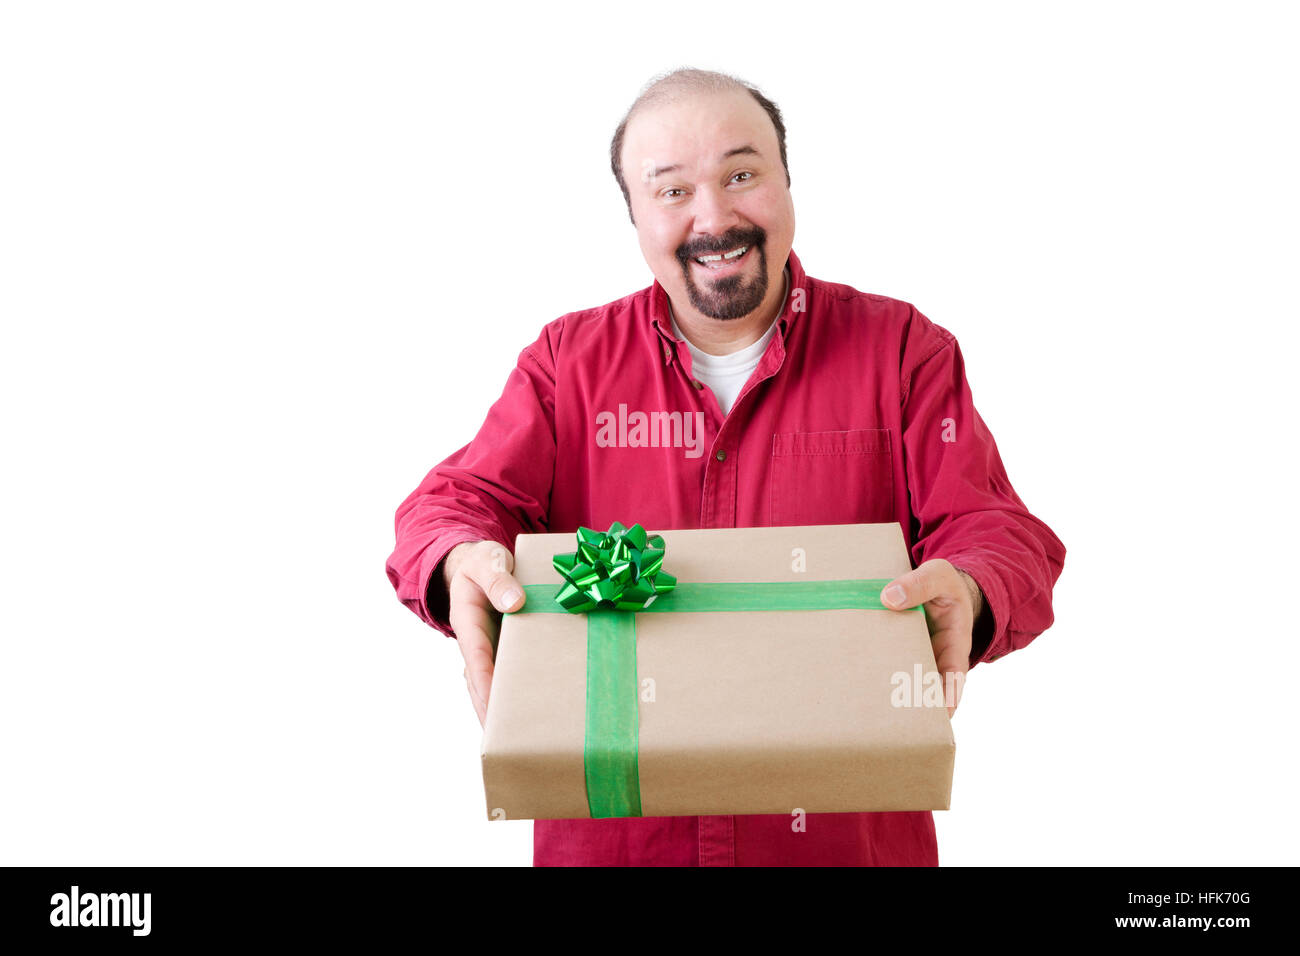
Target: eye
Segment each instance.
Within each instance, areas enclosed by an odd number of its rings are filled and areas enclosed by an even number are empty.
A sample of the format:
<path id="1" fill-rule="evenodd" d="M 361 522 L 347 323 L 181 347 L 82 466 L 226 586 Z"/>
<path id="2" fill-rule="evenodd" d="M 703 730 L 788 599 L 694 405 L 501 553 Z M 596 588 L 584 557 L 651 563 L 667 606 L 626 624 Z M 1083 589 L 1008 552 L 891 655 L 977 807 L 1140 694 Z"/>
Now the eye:
<path id="1" fill-rule="evenodd" d="M 684 190 L 678 187 L 673 187 L 665 190 L 661 195 L 665 198 L 677 198 L 671 195 L 673 193 L 684 193 Z"/>
<path id="2" fill-rule="evenodd" d="M 752 179 L 754 174 L 748 171 L 742 171 L 732 175 L 733 182 L 738 177 L 747 177 L 744 181 L 748 181 L 748 179 Z"/>

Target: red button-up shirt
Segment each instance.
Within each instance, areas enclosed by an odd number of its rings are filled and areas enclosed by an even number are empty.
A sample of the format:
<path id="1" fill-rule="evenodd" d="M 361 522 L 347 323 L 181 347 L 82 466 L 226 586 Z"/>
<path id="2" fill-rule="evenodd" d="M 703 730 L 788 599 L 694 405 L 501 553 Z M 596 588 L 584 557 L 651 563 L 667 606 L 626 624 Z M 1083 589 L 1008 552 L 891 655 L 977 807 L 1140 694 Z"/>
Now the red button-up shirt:
<path id="1" fill-rule="evenodd" d="M 991 433 L 975 409 L 956 339 L 908 303 L 808 277 L 794 252 L 789 253 L 790 292 L 762 360 L 725 417 L 712 391 L 692 377 L 690 350 L 672 335 L 666 293 L 658 282 L 619 301 L 557 318 L 526 348 L 475 438 L 432 469 L 396 513 L 396 545 L 386 569 L 401 601 L 430 625 L 452 637 L 439 562 L 461 542 L 490 539 L 512 548 L 516 535 L 638 522 L 652 530 L 897 521 L 916 564 L 940 556 L 971 575 L 982 590 L 989 613 L 975 636 L 971 665 L 1023 647 L 1052 623 L 1051 592 L 1063 566 L 1065 548 L 1048 526 L 1028 512 L 1009 482 Z M 938 864 L 933 816 L 928 812 L 809 814 L 800 829 L 790 815 L 769 815 L 534 821 L 535 865 Z"/>

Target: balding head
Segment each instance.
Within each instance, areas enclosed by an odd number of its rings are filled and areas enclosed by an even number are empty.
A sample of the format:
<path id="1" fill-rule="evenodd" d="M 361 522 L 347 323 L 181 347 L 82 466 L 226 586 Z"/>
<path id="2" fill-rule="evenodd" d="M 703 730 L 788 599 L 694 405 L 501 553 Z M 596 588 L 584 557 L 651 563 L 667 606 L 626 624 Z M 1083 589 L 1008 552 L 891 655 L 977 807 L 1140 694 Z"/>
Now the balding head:
<path id="1" fill-rule="evenodd" d="M 653 78 L 642 90 L 616 129 L 610 148 L 611 167 L 628 207 L 630 220 L 635 224 L 629 190 L 623 169 L 623 146 L 628 125 L 638 115 L 661 107 L 672 106 L 694 97 L 739 91 L 751 96 L 766 112 L 774 127 L 779 149 L 780 160 L 785 173 L 787 187 L 790 183 L 786 149 L 786 132 L 780 111 L 775 104 L 755 88 L 737 77 L 722 73 L 691 68 L 680 68 Z"/>

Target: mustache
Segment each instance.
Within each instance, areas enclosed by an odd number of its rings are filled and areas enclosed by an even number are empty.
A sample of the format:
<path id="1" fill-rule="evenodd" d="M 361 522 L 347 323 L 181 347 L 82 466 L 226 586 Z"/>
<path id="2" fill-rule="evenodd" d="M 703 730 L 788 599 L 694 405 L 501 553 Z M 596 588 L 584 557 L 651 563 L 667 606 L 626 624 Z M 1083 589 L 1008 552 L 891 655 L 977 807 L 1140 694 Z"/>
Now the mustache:
<path id="1" fill-rule="evenodd" d="M 705 240 L 684 244 L 677 250 L 677 256 L 684 266 L 691 260 L 699 256 L 724 253 L 739 246 L 759 246 L 765 241 L 765 231 L 757 227 L 733 230 L 716 240 Z"/>

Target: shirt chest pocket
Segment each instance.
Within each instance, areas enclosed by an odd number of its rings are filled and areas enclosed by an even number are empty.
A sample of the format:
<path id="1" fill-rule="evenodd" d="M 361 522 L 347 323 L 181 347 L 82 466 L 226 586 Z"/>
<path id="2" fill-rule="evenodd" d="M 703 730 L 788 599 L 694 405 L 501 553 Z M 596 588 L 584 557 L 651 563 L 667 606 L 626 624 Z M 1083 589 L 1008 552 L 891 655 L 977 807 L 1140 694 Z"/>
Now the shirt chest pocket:
<path id="1" fill-rule="evenodd" d="M 889 522 L 894 521 L 892 455 L 889 429 L 850 429 L 852 430 L 784 433 L 773 435 L 770 481 L 771 524 L 775 526 Z"/>

